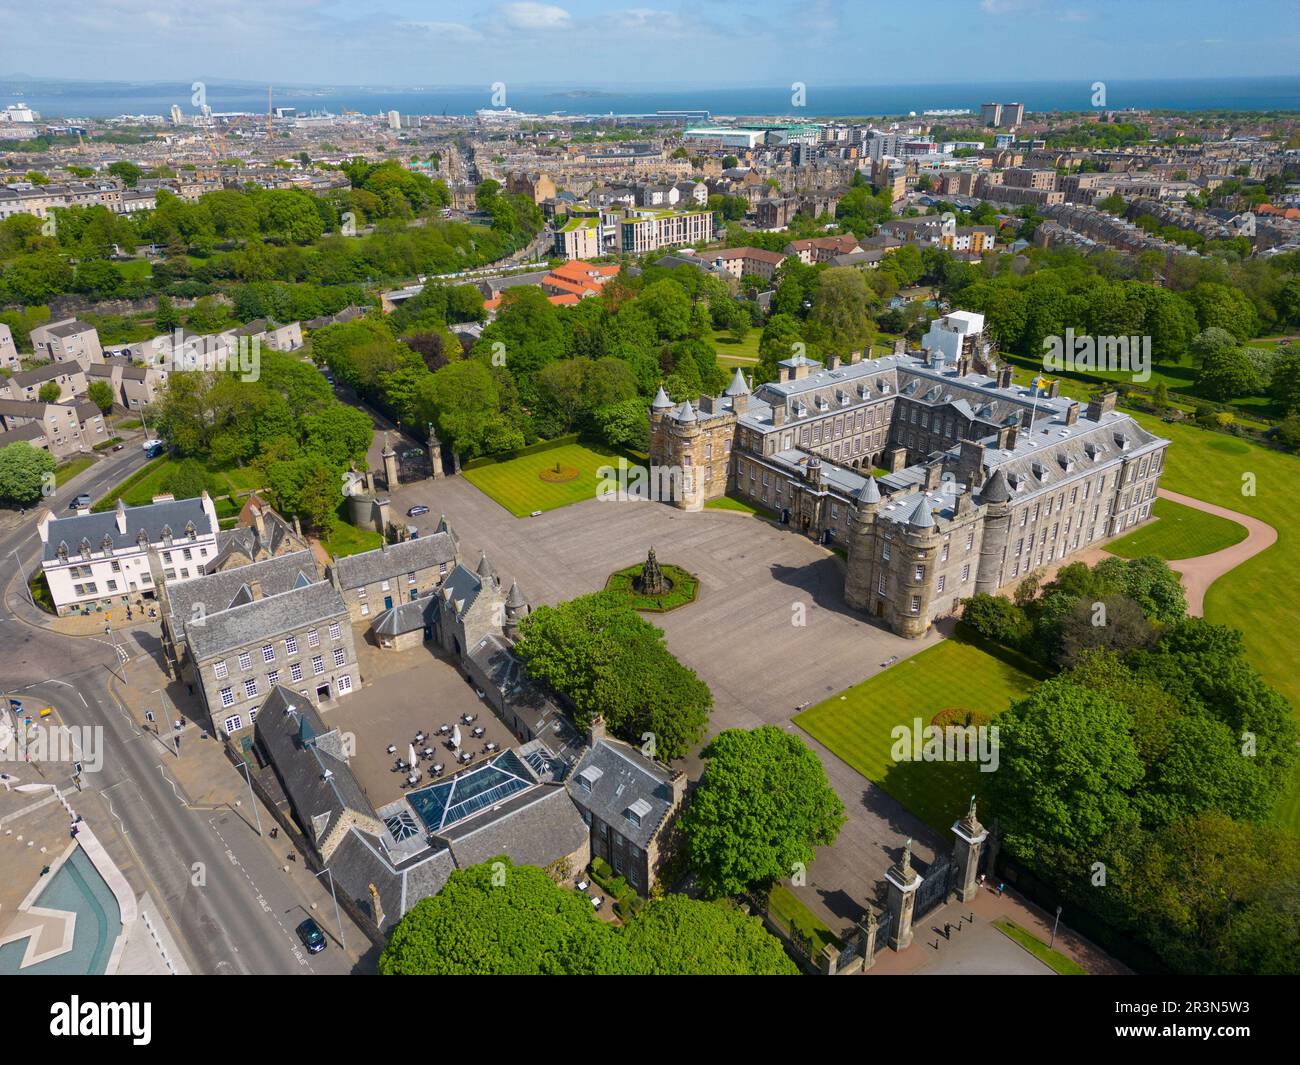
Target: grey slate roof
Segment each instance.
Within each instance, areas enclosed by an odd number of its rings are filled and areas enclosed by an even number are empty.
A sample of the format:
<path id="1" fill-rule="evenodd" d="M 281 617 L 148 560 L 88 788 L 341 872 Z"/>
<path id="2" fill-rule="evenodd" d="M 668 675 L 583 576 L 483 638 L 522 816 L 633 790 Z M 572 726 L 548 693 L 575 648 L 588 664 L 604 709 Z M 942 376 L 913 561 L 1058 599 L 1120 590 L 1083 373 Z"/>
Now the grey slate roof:
<path id="1" fill-rule="evenodd" d="M 264 594 L 273 595 L 290 590 L 304 578 L 311 584 L 320 581 L 312 551 L 303 550 L 228 570 L 216 572 L 187 581 L 169 584 L 165 590 L 172 629 L 178 638 L 183 634 L 185 621 L 193 615 L 194 604 L 202 604 L 205 615 L 229 609 L 242 588 L 246 588 L 255 580 L 260 582 Z"/>
<path id="2" fill-rule="evenodd" d="M 184 531 L 188 523 L 193 522 L 197 535 L 216 533 L 199 497 L 125 508 L 125 533 L 120 532 L 117 523 L 117 510 L 90 513 L 86 515 L 57 518 L 50 522 L 42 557 L 46 562 L 56 559 L 59 542 L 65 542 L 69 553 L 76 552 L 83 537 L 90 542 L 93 551 L 99 551 L 102 540 L 107 535 L 112 537 L 115 545 L 120 547 L 134 544 L 141 529 L 152 544 L 163 540 L 163 527 L 169 527 L 178 547 L 184 547 Z"/>
<path id="3" fill-rule="evenodd" d="M 445 602 L 455 605 L 457 617 L 462 617 L 473 604 L 482 590 L 482 580 L 478 575 L 461 564 L 457 564 L 444 579 L 439 588 Z"/>
<path id="4" fill-rule="evenodd" d="M 435 895 L 444 887 L 455 867 L 450 849 L 444 846 L 431 851 L 426 848 L 418 858 L 394 864 L 385 848 L 387 842 L 353 826 L 335 850 L 329 862 L 337 889 L 350 897 L 364 913 L 373 915 L 369 885 L 374 884 L 378 891 L 383 909 L 382 930 L 387 931 L 421 899 Z"/>
<path id="5" fill-rule="evenodd" d="M 418 598 L 402 602 L 376 616 L 371 625 L 371 630 L 378 636 L 397 636 L 423 628 L 434 620 L 436 613 L 436 599 L 432 592 Z"/>
<path id="6" fill-rule="evenodd" d="M 293 807 L 298 821 L 314 844 L 318 844 L 346 810 L 377 820 L 378 816 L 342 755 L 338 730 L 327 728 L 314 705 L 283 686 L 275 685 L 261 708 L 254 727 L 256 738 L 270 758 L 285 793 Z"/>
<path id="7" fill-rule="evenodd" d="M 357 588 L 412 572 L 452 562 L 455 558 L 455 544 L 453 538 L 444 531 L 338 559 L 332 565 L 342 587 Z"/>
<path id="8" fill-rule="evenodd" d="M 321 582 L 295 588 L 216 613 L 208 613 L 203 626 L 191 625 L 185 636 L 196 661 L 202 662 L 237 648 L 264 642 L 314 623 L 347 616 L 347 608 L 339 591 L 329 582 Z"/>
<path id="9" fill-rule="evenodd" d="M 674 805 L 670 771 L 643 756 L 634 748 L 615 740 L 603 739 L 590 748 L 578 762 L 565 785 L 572 799 L 580 808 L 587 809 L 642 849 L 646 850 Z M 635 803 L 639 825 L 626 815 Z"/>
<path id="10" fill-rule="evenodd" d="M 543 867 L 578 850 L 588 840 L 589 830 L 562 785 L 539 784 L 506 800 L 490 810 L 461 822 L 443 836 L 449 844 L 457 865 L 463 869 L 506 853 L 515 864 L 527 864 Z"/>

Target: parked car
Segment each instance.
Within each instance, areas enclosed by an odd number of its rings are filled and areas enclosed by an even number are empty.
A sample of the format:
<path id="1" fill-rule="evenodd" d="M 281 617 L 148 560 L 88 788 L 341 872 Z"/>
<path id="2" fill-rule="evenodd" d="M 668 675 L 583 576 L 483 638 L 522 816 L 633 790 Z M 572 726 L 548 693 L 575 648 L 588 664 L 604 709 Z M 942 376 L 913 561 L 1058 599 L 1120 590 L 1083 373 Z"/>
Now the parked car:
<path id="1" fill-rule="evenodd" d="M 296 930 L 309 954 L 318 954 L 326 948 L 326 939 L 320 927 L 314 919 L 308 918 L 299 925 Z"/>
<path id="2" fill-rule="evenodd" d="M 421 504 L 410 507 L 407 512 L 407 517 L 414 517 L 424 515 L 430 513 L 430 508 L 426 505 Z"/>
<path id="3" fill-rule="evenodd" d="M 89 507 L 92 501 L 91 496 L 86 493 L 80 493 L 74 498 L 70 504 L 70 509 L 79 509 L 83 507 Z"/>
<path id="4" fill-rule="evenodd" d="M 124 445 L 120 443 L 112 446 L 111 451 L 115 452 L 123 450 Z"/>

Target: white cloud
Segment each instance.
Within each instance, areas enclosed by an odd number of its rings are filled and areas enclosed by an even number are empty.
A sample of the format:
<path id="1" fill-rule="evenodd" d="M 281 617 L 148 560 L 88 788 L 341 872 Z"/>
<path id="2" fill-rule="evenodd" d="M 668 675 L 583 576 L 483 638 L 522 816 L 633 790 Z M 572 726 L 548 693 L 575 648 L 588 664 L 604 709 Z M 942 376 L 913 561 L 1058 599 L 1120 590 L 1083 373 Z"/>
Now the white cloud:
<path id="1" fill-rule="evenodd" d="M 547 30 L 568 28 L 572 22 L 569 12 L 559 6 L 534 2 L 530 0 L 503 5 L 502 13 L 507 23 L 514 28 L 526 30 Z"/>
<path id="2" fill-rule="evenodd" d="M 1007 14 L 1025 10 L 1038 6 L 1038 0 L 981 0 L 980 8 L 987 14 L 994 15 Z"/>
<path id="3" fill-rule="evenodd" d="M 408 21 L 397 24 L 397 28 L 415 30 L 425 32 L 437 38 L 459 41 L 476 41 L 482 39 L 482 35 L 476 30 L 470 27 L 459 23 L 430 21 Z"/>

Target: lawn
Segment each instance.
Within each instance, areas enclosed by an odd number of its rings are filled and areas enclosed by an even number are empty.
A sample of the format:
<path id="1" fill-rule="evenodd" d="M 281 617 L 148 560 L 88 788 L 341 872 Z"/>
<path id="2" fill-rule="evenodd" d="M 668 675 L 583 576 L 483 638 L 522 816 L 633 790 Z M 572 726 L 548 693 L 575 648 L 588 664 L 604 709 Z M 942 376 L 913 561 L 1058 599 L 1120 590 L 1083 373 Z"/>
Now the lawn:
<path id="1" fill-rule="evenodd" d="M 1013 922 L 1005 919 L 996 919 L 993 924 L 997 929 L 1060 975 L 1088 975 L 1087 971 L 1067 956 L 1051 948 L 1029 932 Z"/>
<path id="2" fill-rule="evenodd" d="M 1215 552 L 1240 542 L 1248 536 L 1248 530 L 1239 523 L 1186 506 L 1167 499 L 1157 498 L 1153 507 L 1153 514 L 1159 520 L 1106 545 L 1106 551 L 1131 559 L 1152 555 L 1167 560 L 1189 559 Z"/>
<path id="3" fill-rule="evenodd" d="M 595 497 L 600 480 L 598 470 L 606 465 L 617 469 L 620 454 L 597 446 L 572 443 L 463 471 L 463 477 L 516 517 L 529 516 L 532 512 L 550 510 Z M 542 473 L 553 473 L 558 463 L 560 470 L 559 476 L 567 478 L 561 481 L 542 480 Z"/>
<path id="4" fill-rule="evenodd" d="M 164 492 L 163 483 L 180 463 L 166 456 L 152 461 L 117 486 L 96 503 L 92 509 L 101 511 L 113 508 L 120 495 L 130 507 L 150 504 L 153 496 Z M 251 467 L 233 467 L 225 470 L 211 470 L 212 485 L 209 490 L 214 497 L 252 489 L 258 487 L 259 476 Z"/>
<path id="5" fill-rule="evenodd" d="M 58 465 L 55 470 L 56 483 L 64 483 L 94 464 L 95 460 L 94 456 L 82 455 L 67 461 Z"/>
<path id="6" fill-rule="evenodd" d="M 719 363 L 730 369 L 738 365 L 750 369 L 759 359 L 758 347 L 762 330 L 757 328 L 751 328 L 743 341 L 738 341 L 726 331 L 713 330 L 711 339 L 716 351 Z"/>
<path id="7" fill-rule="evenodd" d="M 731 496 L 724 496 L 705 502 L 705 509 L 727 510 L 750 514 L 774 520 L 779 517 L 776 513 L 766 508 L 752 504 Z"/>
<path id="8" fill-rule="evenodd" d="M 1151 416 L 1135 415 L 1144 427 L 1171 440 L 1161 486 L 1253 516 L 1273 526 L 1279 534 L 1276 544 L 1230 571 L 1211 585 L 1204 600 L 1207 619 L 1243 630 L 1249 660 L 1291 703 L 1294 712 L 1300 713 L 1300 672 L 1280 641 L 1300 627 L 1300 601 L 1293 593 L 1300 556 L 1300 457 L 1268 449 L 1244 440 L 1182 424 L 1166 424 Z M 1279 821 L 1300 835 L 1300 777 L 1300 773 L 1278 809 Z M 1242 494 L 1251 487 L 1253 478 L 1254 494 Z"/>
<path id="9" fill-rule="evenodd" d="M 915 718 L 925 727 L 939 711 L 956 706 L 992 715 L 999 713 L 1028 692 L 1042 675 L 1035 665 L 1003 652 L 996 656 L 963 634 L 943 641 L 794 717 L 796 723 L 856 770 L 879 785 L 933 827 L 944 833 L 967 807 L 970 794 L 987 790 L 976 762 L 893 761 L 891 754 L 893 727 L 904 724 L 911 730 Z M 994 812 L 981 805 L 986 824 Z"/>
<path id="10" fill-rule="evenodd" d="M 812 941 L 812 961 L 816 962 L 824 946 L 831 943 L 838 948 L 843 948 L 842 941 L 809 910 L 788 887 L 778 884 L 770 890 L 768 902 L 768 915 L 788 933 L 794 928 Z"/>
<path id="11" fill-rule="evenodd" d="M 329 537 L 322 539 L 321 545 L 332 557 L 341 558 L 382 547 L 383 539 L 378 532 L 354 526 L 343 520 L 335 522 L 333 531 Z"/>

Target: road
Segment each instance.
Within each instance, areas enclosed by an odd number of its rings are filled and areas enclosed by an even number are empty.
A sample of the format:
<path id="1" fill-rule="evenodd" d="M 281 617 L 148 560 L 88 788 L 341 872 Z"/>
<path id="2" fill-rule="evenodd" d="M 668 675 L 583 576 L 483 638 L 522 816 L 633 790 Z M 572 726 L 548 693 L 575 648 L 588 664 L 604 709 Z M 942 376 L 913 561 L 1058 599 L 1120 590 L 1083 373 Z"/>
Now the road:
<path id="1" fill-rule="evenodd" d="M 15 552 L 28 576 L 37 560 L 36 513 L 28 512 L 21 525 L 0 534 L 4 596 L 0 617 L 0 672 L 5 690 L 54 705 L 65 724 L 103 727 L 103 769 L 85 777 L 86 787 L 102 793 L 149 884 L 132 884 L 137 891 L 148 890 L 171 914 L 195 973 L 351 973 L 358 965 L 338 947 L 338 930 L 327 889 L 308 883 L 309 874 L 296 863 L 288 875 L 281 870 L 290 846 L 284 843 L 273 853 L 270 842 L 259 837 L 247 799 L 241 812 L 231 807 L 203 808 L 187 804 L 168 767 L 174 758 L 122 708 L 109 684 L 119 659 L 111 643 L 96 637 L 71 638 L 27 624 L 13 612 L 10 597 L 23 594 L 16 572 Z M 90 476 L 55 494 L 48 504 L 60 514 L 71 496 L 84 491 L 96 498 L 146 461 L 138 450 L 99 464 Z M 293 931 L 316 901 L 315 916 L 331 941 L 324 953 L 309 957 Z M 215 748 L 200 753 L 194 731 L 182 745 L 182 758 L 218 757 Z M 345 914 L 344 935 L 354 952 L 370 946 Z M 260 818 L 268 830 L 274 822 L 264 809 Z"/>

